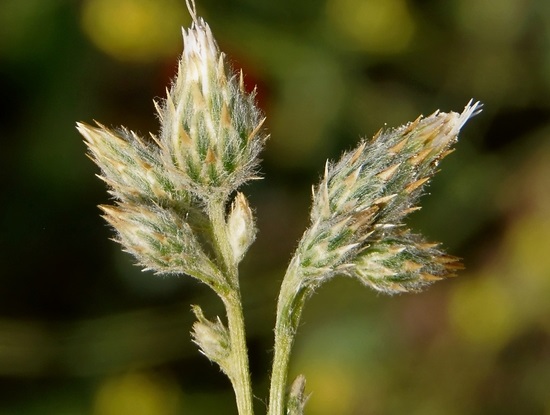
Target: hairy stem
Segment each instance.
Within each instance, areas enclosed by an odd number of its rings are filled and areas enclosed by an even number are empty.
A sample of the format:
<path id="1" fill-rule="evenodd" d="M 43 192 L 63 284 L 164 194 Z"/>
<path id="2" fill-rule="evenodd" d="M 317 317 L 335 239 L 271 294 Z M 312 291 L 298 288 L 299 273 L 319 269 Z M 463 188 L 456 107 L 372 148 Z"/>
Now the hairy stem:
<path id="1" fill-rule="evenodd" d="M 283 280 L 278 301 L 275 334 L 274 357 L 271 376 L 270 393 L 268 415 L 282 415 L 286 414 L 286 392 L 287 388 L 289 364 L 291 351 L 305 300 L 307 295 L 306 290 L 302 285 L 295 259 L 293 259 Z"/>
<path id="2" fill-rule="evenodd" d="M 230 334 L 233 369 L 231 380 L 235 394 L 239 415 L 253 415 L 252 391 L 251 387 L 245 329 L 240 294 L 237 292 L 235 296 L 231 296 L 224 300 L 228 322 L 228 329 Z"/>
<path id="3" fill-rule="evenodd" d="M 225 295 L 221 296 L 226 310 L 231 347 L 232 371 L 228 373 L 234 390 L 239 415 L 253 415 L 252 391 L 251 386 L 244 320 L 238 277 L 238 270 L 234 260 L 227 234 L 227 229 L 225 215 L 225 205 L 222 201 L 216 200 L 209 204 L 208 209 L 216 242 L 219 259 L 223 264 L 224 271 L 230 287 L 230 292 Z"/>

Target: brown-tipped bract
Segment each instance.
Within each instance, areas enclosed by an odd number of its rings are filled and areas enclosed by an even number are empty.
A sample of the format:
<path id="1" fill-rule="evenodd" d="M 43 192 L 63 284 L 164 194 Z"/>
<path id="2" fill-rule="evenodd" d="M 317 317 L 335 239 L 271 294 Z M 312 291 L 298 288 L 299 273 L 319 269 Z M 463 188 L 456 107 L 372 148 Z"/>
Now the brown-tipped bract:
<path id="1" fill-rule="evenodd" d="M 479 111 L 480 104 L 470 102 L 461 114 L 436 112 L 427 118 L 420 117 L 413 122 L 398 128 L 380 131 L 371 141 L 362 141 L 356 149 L 346 154 L 335 164 L 328 164 L 320 184 L 315 188 L 310 227 L 304 235 L 297 250 L 304 286 L 315 287 L 323 281 L 339 273 L 356 277 L 376 290 L 391 293 L 416 290 L 433 281 L 451 275 L 457 269 L 458 259 L 454 258 L 446 264 L 440 260 L 444 254 L 434 247 L 426 245 L 421 238 L 403 229 L 403 218 L 418 208 L 416 204 L 423 188 L 436 171 L 437 163 L 447 155 L 461 128 L 467 120 Z"/>

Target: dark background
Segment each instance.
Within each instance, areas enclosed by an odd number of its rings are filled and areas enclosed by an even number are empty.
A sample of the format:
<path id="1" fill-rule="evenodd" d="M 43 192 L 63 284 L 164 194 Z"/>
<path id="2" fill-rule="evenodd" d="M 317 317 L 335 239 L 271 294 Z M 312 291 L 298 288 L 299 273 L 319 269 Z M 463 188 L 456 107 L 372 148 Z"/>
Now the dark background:
<path id="1" fill-rule="evenodd" d="M 243 68 L 248 86 L 258 85 L 259 102 L 266 114 L 271 137 L 263 156 L 263 180 L 243 187 L 256 211 L 260 233 L 242 266 L 242 282 L 258 413 L 264 413 L 277 291 L 288 260 L 307 223 L 311 184 L 317 182 L 327 158 L 334 158 L 383 126 L 397 126 L 436 109 L 461 111 L 470 98 L 484 102 L 484 111 L 465 126 L 455 153 L 445 160 L 410 225 L 463 258 L 466 268 L 458 278 L 440 282 L 421 294 L 390 297 L 375 294 L 351 280 L 337 279 L 323 286 L 307 305 L 292 361 L 292 375 L 305 374 L 312 395 L 305 412 L 311 415 L 383 415 L 550 414 L 550 66 L 550 2 L 543 0 L 281 0 L 198 0 L 198 8 L 235 68 Z M 224 312 L 216 297 L 189 277 L 164 278 L 141 272 L 113 241 L 96 205 L 110 201 L 75 127 L 75 122 L 98 120 L 108 126 L 124 125 L 144 135 L 159 128 L 151 99 L 164 96 L 182 47 L 180 27 L 190 25 L 183 0 L 0 0 L 0 179 L 0 414 L 154 415 L 236 413 L 229 383 L 195 348 L 188 334 L 192 321 L 189 304 L 201 304 L 209 316 Z"/>

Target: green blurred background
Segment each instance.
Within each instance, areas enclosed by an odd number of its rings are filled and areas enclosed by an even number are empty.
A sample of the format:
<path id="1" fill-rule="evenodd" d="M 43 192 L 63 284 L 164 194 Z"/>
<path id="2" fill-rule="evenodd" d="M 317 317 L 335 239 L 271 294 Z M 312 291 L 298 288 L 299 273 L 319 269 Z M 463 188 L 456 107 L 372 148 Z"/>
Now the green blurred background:
<path id="1" fill-rule="evenodd" d="M 357 282 L 339 278 L 323 286 L 308 303 L 292 360 L 292 375 L 305 374 L 312 395 L 305 412 L 311 415 L 375 415 L 550 414 L 550 95 L 550 2 L 543 0 L 198 0 L 198 7 L 234 66 L 244 70 L 248 87 L 258 84 L 259 102 L 267 115 L 271 137 L 263 157 L 263 180 L 243 188 L 256 211 L 260 233 L 241 269 L 258 413 L 264 413 L 277 289 L 294 246 L 307 224 L 311 185 L 317 181 L 325 162 L 385 125 L 396 126 L 438 109 L 460 111 L 470 98 L 483 101 L 485 111 L 466 125 L 455 153 L 447 159 L 410 225 L 464 258 L 466 269 L 458 278 L 441 282 L 421 294 L 385 297 L 364 289 Z M 229 382 L 196 349 L 189 338 L 191 303 L 201 304 L 210 316 L 224 312 L 214 294 L 188 278 L 160 278 L 140 271 L 115 243 L 96 206 L 110 200 L 74 126 L 76 122 L 97 120 L 109 126 L 125 125 L 144 135 L 159 128 L 151 98 L 165 95 L 182 47 L 180 27 L 190 23 L 182 0 L 0 0 L 1 185 L 0 246 L 0 414 L 116 415 L 236 414 Z"/>

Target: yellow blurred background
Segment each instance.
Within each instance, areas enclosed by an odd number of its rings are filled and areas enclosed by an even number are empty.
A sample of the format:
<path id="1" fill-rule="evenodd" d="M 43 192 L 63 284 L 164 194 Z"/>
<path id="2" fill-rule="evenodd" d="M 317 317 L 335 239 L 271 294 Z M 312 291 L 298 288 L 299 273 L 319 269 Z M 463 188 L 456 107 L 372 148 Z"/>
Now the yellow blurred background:
<path id="1" fill-rule="evenodd" d="M 339 278 L 323 286 L 308 303 L 291 362 L 292 375 L 305 374 L 311 397 L 305 410 L 308 415 L 391 415 L 550 414 L 550 97 L 550 3 L 544 0 L 278 0 L 197 0 L 198 11 L 206 20 L 235 68 L 244 70 L 247 87 L 258 85 L 258 100 L 266 114 L 271 137 L 263 157 L 264 180 L 243 187 L 255 208 L 260 234 L 241 267 L 257 413 L 265 412 L 276 297 L 287 262 L 307 223 L 311 184 L 316 183 L 326 162 L 384 126 L 397 126 L 438 109 L 460 111 L 470 98 L 484 102 L 484 111 L 465 126 L 455 153 L 445 161 L 409 225 L 463 257 L 466 268 L 457 278 L 438 283 L 421 294 L 386 297 L 368 291 L 354 281 Z M 181 27 L 190 23 L 184 0 L 1 0 L 0 5 L 0 142 L 2 190 L 0 224 L 0 415 L 116 415 L 236 414 L 229 382 L 198 352 L 190 339 L 190 304 L 200 304 L 211 317 L 224 311 L 215 296 L 187 277 L 160 278 L 140 271 L 113 241 L 95 206 L 109 200 L 74 126 L 76 122 L 97 120 L 109 126 L 125 125 L 143 135 L 158 130 L 152 99 L 164 96 L 182 49 Z"/>

